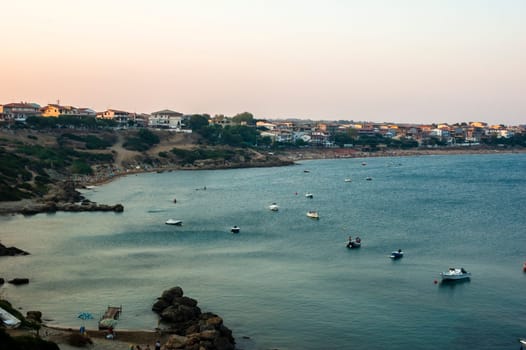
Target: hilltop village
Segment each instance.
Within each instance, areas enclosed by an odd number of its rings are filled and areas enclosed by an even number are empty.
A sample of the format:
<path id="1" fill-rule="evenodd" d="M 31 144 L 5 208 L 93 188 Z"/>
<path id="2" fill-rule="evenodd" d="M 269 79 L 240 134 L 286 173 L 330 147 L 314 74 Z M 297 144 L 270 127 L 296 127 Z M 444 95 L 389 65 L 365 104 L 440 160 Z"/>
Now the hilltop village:
<path id="1" fill-rule="evenodd" d="M 160 172 L 178 170 L 221 169 L 292 165 L 297 161 L 307 159 L 390 156 L 455 153 L 522 152 L 526 149 L 526 126 L 489 125 L 481 122 L 424 125 L 343 121 L 318 121 L 295 119 L 282 120 L 256 119 L 251 113 L 245 112 L 232 116 L 200 114 L 189 115 L 167 109 L 147 114 L 140 114 L 114 109 L 98 112 L 91 109 L 52 104 L 42 107 L 35 103 L 9 103 L 0 105 L 0 213 L 32 213 L 62 210 L 72 211 L 87 210 L 125 210 L 121 205 L 97 205 L 85 202 L 76 189 L 109 181 L 119 176 L 140 172 Z"/>
<path id="2" fill-rule="evenodd" d="M 35 117 L 68 119 L 73 118 L 84 120 L 94 119 L 107 122 L 107 126 L 117 129 L 127 129 L 140 128 L 163 129 L 183 133 L 190 133 L 205 124 L 224 127 L 243 125 L 258 129 L 258 137 L 251 143 L 262 146 L 282 145 L 311 146 L 321 148 L 351 148 L 357 145 L 363 150 L 372 151 L 393 147 L 403 148 L 452 146 L 456 147 L 471 146 L 483 144 L 502 147 L 506 145 L 524 145 L 524 135 L 526 131 L 526 125 L 508 126 L 502 124 L 492 125 L 480 121 L 472 122 L 421 124 L 414 124 L 359 122 L 344 120 L 327 122 L 298 119 L 275 120 L 271 119 L 255 119 L 248 111 L 232 117 L 221 115 L 211 116 L 207 114 L 185 114 L 167 109 L 149 113 L 137 113 L 114 109 L 97 112 L 90 108 L 81 108 L 56 104 L 41 106 L 36 103 L 16 103 L 0 104 L 0 123 L 4 125 L 23 124 Z M 85 129 L 87 123 L 80 126 Z"/>

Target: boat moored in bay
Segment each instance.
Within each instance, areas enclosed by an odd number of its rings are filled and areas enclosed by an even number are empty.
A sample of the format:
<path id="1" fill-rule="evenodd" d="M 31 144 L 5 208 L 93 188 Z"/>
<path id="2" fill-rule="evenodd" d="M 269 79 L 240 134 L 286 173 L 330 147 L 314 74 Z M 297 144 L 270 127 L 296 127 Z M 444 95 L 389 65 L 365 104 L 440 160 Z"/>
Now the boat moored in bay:
<path id="1" fill-rule="evenodd" d="M 471 273 L 466 271 L 464 268 L 455 268 L 449 267 L 448 271 L 440 273 L 441 276 L 443 281 L 447 281 L 458 280 L 468 279 L 471 277 Z"/>

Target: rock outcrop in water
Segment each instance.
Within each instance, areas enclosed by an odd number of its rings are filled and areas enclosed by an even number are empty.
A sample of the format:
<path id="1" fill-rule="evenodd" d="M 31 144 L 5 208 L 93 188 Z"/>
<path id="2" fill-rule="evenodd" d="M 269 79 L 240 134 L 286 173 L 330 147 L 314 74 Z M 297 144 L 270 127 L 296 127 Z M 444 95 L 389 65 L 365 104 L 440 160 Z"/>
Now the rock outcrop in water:
<path id="1" fill-rule="evenodd" d="M 4 245 L 0 243 L 0 256 L 12 256 L 25 255 L 29 255 L 29 253 L 22 250 L 18 248 L 14 247 L 7 247 Z"/>
<path id="2" fill-rule="evenodd" d="M 162 330 L 173 334 L 162 348 L 166 350 L 184 349 L 231 350 L 235 350 L 235 340 L 232 335 L 232 331 L 225 326 L 221 317 L 210 312 L 202 313 L 197 301 L 189 297 L 185 296 L 181 287 L 173 287 L 163 292 L 161 296 L 153 305 L 151 309 L 160 316 L 160 323 L 167 327 Z"/>

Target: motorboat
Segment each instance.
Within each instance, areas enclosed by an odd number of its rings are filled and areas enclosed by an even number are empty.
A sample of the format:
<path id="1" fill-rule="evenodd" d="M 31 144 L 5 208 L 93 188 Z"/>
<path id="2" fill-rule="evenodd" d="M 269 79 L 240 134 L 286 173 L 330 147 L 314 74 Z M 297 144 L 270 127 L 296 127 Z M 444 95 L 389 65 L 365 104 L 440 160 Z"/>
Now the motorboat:
<path id="1" fill-rule="evenodd" d="M 372 177 L 366 177 L 367 182 L 368 181 L 371 181 L 372 179 Z"/>
<path id="2" fill-rule="evenodd" d="M 273 211 L 277 211 L 279 210 L 279 206 L 275 203 L 272 203 L 269 207 L 270 210 Z"/>
<path id="3" fill-rule="evenodd" d="M 345 178 L 344 182 L 352 182 L 352 179 L 350 178 Z"/>
<path id="4" fill-rule="evenodd" d="M 238 233 L 240 232 L 240 228 L 236 225 L 232 227 L 230 231 L 233 233 Z"/>
<path id="5" fill-rule="evenodd" d="M 317 211 L 309 211 L 306 213 L 307 217 L 315 219 L 319 219 L 319 215 Z"/>
<path id="6" fill-rule="evenodd" d="M 519 343 L 521 344 L 521 348 L 522 350 L 525 346 L 526 348 L 526 339 L 522 338 L 519 338 Z"/>
<path id="7" fill-rule="evenodd" d="M 313 198 L 313 194 L 311 193 L 306 193 L 305 196 L 307 198 L 311 198 L 312 199 Z"/>
<path id="8" fill-rule="evenodd" d="M 448 271 L 440 273 L 441 276 L 443 281 L 448 280 L 457 280 L 468 279 L 471 277 L 471 273 L 466 271 L 464 268 L 455 268 L 449 267 Z"/>
<path id="9" fill-rule="evenodd" d="M 350 236 L 347 244 L 346 247 L 350 249 L 359 248 L 361 247 L 361 239 L 360 237 L 356 237 L 356 239 L 352 239 L 352 237 Z"/>
<path id="10" fill-rule="evenodd" d="M 400 249 L 396 250 L 398 251 L 392 251 L 390 256 L 389 257 L 394 260 L 402 258 L 404 255 L 403 251 Z"/>
<path id="11" fill-rule="evenodd" d="M 304 173 L 310 173 L 310 170 L 304 169 L 306 170 L 303 170 Z"/>
<path id="12" fill-rule="evenodd" d="M 170 225 L 175 225 L 179 226 L 182 225 L 182 220 L 174 219 L 168 219 L 165 223 L 165 224 Z"/>

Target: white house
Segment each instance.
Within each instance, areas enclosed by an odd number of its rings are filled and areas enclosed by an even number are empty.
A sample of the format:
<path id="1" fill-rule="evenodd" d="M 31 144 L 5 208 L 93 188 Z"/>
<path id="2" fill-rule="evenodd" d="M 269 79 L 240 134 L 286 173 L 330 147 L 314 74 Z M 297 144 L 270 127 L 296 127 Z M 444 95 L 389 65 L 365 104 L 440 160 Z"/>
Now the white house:
<path id="1" fill-rule="evenodd" d="M 157 112 L 151 113 L 148 124 L 150 127 L 157 128 L 162 128 L 175 129 L 180 130 L 183 126 L 183 114 L 181 113 L 169 110 L 165 109 L 167 110 L 162 110 Z"/>

